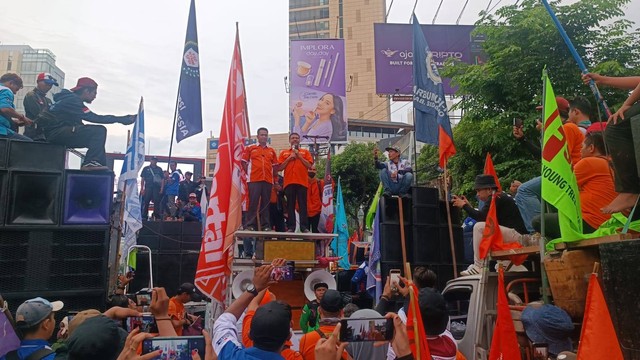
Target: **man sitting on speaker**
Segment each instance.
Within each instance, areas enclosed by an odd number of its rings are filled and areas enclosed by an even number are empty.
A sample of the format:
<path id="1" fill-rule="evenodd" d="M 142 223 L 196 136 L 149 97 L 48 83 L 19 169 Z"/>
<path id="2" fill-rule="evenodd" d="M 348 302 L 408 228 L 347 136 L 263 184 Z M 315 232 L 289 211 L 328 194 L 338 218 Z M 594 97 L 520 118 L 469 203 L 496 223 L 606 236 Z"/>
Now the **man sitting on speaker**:
<path id="1" fill-rule="evenodd" d="M 6 137 L 18 140 L 32 141 L 31 139 L 16 132 L 18 126 L 32 125 L 33 121 L 24 115 L 17 113 L 15 109 L 14 96 L 19 90 L 23 88 L 23 80 L 16 74 L 8 73 L 0 76 L 0 137 Z"/>
<path id="2" fill-rule="evenodd" d="M 503 239 L 504 243 L 510 243 L 519 241 L 522 234 L 528 233 L 515 201 L 511 196 L 498 191 L 493 175 L 477 175 L 475 181 L 475 189 L 479 200 L 484 202 L 484 207 L 479 210 L 473 208 L 465 196 L 453 196 L 453 205 L 459 208 L 466 210 L 468 216 L 477 221 L 473 229 L 473 239 L 474 261 L 468 268 L 460 273 L 463 276 L 479 274 L 482 268 L 483 261 L 479 259 L 479 246 L 482 239 L 486 219 L 491 203 L 492 196 L 496 196 L 495 206 L 497 219 Z"/>
<path id="3" fill-rule="evenodd" d="M 20 347 L 0 358 L 0 360 L 13 359 L 34 359 L 53 360 L 55 357 L 55 353 L 50 347 L 48 341 L 52 336 L 55 328 L 55 313 L 63 308 L 64 304 L 60 301 L 51 302 L 39 297 L 33 299 L 27 300 L 18 307 L 15 318 L 16 323 L 16 327 L 21 338 Z"/>
<path id="4" fill-rule="evenodd" d="M 40 115 L 38 122 L 44 126 L 44 132 L 47 139 L 51 143 L 63 145 L 69 148 L 88 148 L 82 165 L 81 170 L 108 170 L 106 163 L 105 146 L 107 131 L 103 125 L 84 125 L 83 120 L 94 123 L 103 124 L 121 123 L 125 125 L 134 124 L 137 115 L 116 116 L 112 115 L 98 115 L 92 112 L 84 103 L 90 104 L 96 98 L 98 84 L 93 80 L 87 77 L 79 78 L 76 86 L 69 90 L 65 89 L 54 95 L 54 103 L 49 110 Z M 45 122 L 41 122 L 42 115 L 52 115 Z"/>
<path id="5" fill-rule="evenodd" d="M 320 339 L 329 337 L 334 330 L 339 321 L 343 316 L 343 310 L 345 303 L 339 291 L 331 289 L 327 289 L 319 303 L 319 312 L 320 316 L 319 323 L 319 327 L 313 331 L 306 333 L 300 338 L 299 347 L 301 353 L 305 360 L 315 360 L 315 353 L 314 351 L 316 344 Z M 342 358 L 347 359 L 348 355 L 345 351 Z"/>
<path id="6" fill-rule="evenodd" d="M 384 190 L 384 196 L 398 195 L 404 197 L 410 197 L 409 193 L 413 180 L 413 175 L 410 163 L 405 159 L 401 159 L 401 153 L 399 148 L 395 146 L 385 148 L 389 155 L 389 161 L 383 163 L 378 160 L 378 149 L 374 149 L 374 156 L 375 166 L 377 169 L 381 169 L 379 174 Z"/>
<path id="7" fill-rule="evenodd" d="M 257 308 L 251 322 L 249 335 L 253 343 L 253 347 L 244 348 L 239 338 L 236 323 L 252 300 L 263 290 L 278 282 L 271 280 L 271 273 L 275 267 L 286 265 L 284 259 L 274 259 L 271 264 L 260 266 L 255 268 L 252 284 L 248 285 L 245 292 L 230 305 L 227 309 L 215 322 L 213 330 L 213 341 L 214 351 L 219 359 L 284 359 L 281 354 L 291 336 L 291 307 L 286 303 L 279 301 L 272 301 Z"/>
<path id="8" fill-rule="evenodd" d="M 319 321 L 318 310 L 320 302 L 328 288 L 328 284 L 324 282 L 318 282 L 313 287 L 314 293 L 316 298 L 310 302 L 306 304 L 303 308 L 300 319 L 300 326 L 303 333 L 306 333 L 318 329 L 319 325 Z"/>
<path id="9" fill-rule="evenodd" d="M 181 209 L 181 215 L 185 222 L 202 222 L 202 213 L 200 205 L 198 201 L 195 193 L 191 193 L 188 198 L 189 202 Z"/>

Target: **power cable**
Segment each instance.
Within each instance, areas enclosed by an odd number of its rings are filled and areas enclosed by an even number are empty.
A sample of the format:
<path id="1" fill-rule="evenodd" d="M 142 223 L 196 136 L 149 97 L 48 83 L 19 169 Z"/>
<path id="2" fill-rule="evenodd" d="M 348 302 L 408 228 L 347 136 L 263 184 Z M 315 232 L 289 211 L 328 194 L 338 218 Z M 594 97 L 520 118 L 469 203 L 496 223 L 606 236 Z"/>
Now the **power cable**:
<path id="1" fill-rule="evenodd" d="M 466 0 L 466 1 L 458 18 L 457 17 L 456 25 L 459 25 L 459 23 L 464 12 L 469 2 L 469 0 Z"/>
<path id="2" fill-rule="evenodd" d="M 439 4 L 433 19 L 432 22 L 432 24 L 435 24 L 437 16 L 438 16 L 440 10 L 444 0 L 441 0 Z"/>

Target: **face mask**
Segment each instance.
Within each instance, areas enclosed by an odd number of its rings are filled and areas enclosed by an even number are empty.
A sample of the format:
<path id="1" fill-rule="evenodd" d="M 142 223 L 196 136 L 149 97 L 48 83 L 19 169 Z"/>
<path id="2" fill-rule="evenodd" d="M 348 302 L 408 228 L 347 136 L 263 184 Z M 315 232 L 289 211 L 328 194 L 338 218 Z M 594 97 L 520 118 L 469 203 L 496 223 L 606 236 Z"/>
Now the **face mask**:
<path id="1" fill-rule="evenodd" d="M 308 176 L 311 178 L 314 178 L 316 175 L 316 173 L 314 172 L 308 172 Z"/>

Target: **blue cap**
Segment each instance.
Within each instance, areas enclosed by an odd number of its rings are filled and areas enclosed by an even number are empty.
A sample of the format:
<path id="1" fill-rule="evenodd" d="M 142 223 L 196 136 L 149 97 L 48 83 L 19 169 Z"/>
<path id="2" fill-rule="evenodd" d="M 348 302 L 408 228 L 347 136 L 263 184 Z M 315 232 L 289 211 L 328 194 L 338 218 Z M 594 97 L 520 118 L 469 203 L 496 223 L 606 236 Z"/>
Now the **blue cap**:
<path id="1" fill-rule="evenodd" d="M 546 304 L 539 307 L 527 306 L 522 313 L 521 320 L 524 326 L 527 336 L 535 343 L 547 343 L 549 346 L 549 352 L 556 355 L 563 351 L 573 351 L 573 346 L 570 337 L 574 329 L 574 326 L 569 315 L 562 309 L 556 306 Z"/>

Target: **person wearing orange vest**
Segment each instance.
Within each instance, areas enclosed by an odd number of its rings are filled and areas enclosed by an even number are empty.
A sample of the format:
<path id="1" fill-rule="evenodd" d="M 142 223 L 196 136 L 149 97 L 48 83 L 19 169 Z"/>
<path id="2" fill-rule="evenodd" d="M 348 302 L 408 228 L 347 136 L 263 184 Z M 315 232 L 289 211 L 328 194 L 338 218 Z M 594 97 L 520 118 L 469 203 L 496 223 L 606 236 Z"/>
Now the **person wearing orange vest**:
<path id="1" fill-rule="evenodd" d="M 322 205 L 322 190 L 324 187 L 324 181 L 320 180 L 316 178 L 316 170 L 315 165 L 308 169 L 308 176 L 309 184 L 307 190 L 307 209 L 310 227 L 313 233 L 319 233 L 318 227 Z"/>
<path id="2" fill-rule="evenodd" d="M 308 169 L 312 168 L 313 160 L 311 154 L 308 150 L 300 148 L 300 135 L 296 133 L 290 133 L 289 138 L 291 148 L 281 152 L 278 161 L 280 163 L 279 170 L 284 170 L 284 190 L 287 200 L 287 211 L 288 215 L 287 222 L 287 232 L 295 232 L 296 223 L 295 210 L 297 204 L 299 208 L 300 226 L 300 230 L 305 233 L 309 232 L 309 224 L 307 208 Z"/>
<path id="3" fill-rule="evenodd" d="M 248 176 L 249 202 L 249 207 L 246 217 L 247 222 L 245 228 L 252 231 L 258 230 L 267 231 L 271 231 L 269 208 L 271 193 L 273 185 L 274 167 L 277 166 L 277 156 L 275 150 L 267 144 L 268 138 L 268 130 L 262 126 L 257 132 L 258 143 L 247 147 L 244 152 L 242 161 Z M 258 223 L 258 213 L 261 229 L 257 229 Z"/>
<path id="4" fill-rule="evenodd" d="M 315 348 L 317 343 L 323 338 L 327 338 L 331 335 L 339 321 L 343 316 L 344 301 L 341 294 L 336 290 L 328 289 L 320 301 L 320 305 L 319 309 L 320 317 L 319 328 L 304 334 L 300 339 L 299 344 L 299 348 L 304 360 L 315 360 Z M 342 359 L 351 359 L 346 351 L 342 354 Z"/>

